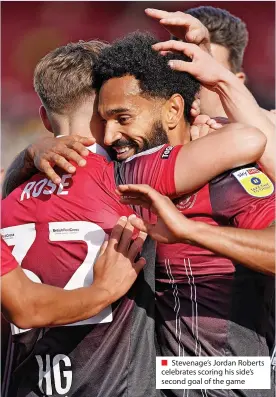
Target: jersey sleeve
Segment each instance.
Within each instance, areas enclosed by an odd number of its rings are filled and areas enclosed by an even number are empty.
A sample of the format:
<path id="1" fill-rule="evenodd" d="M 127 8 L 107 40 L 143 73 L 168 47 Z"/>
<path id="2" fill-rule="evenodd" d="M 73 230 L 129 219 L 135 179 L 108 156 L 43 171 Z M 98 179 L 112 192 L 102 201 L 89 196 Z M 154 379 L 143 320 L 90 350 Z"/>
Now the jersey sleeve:
<path id="1" fill-rule="evenodd" d="M 116 184 L 148 184 L 159 192 L 164 195 L 171 196 L 175 195 L 176 191 L 174 176 L 175 166 L 177 156 L 182 146 L 180 145 L 177 146 L 163 145 L 156 148 L 143 152 L 131 157 L 123 163 L 115 163 L 115 174 Z"/>
<path id="2" fill-rule="evenodd" d="M 3 239 L 2 237 L 1 239 L 1 277 L 6 274 L 17 268 L 18 264 L 12 254 L 11 251 L 8 246 Z"/>
<path id="3" fill-rule="evenodd" d="M 210 183 L 210 198 L 213 212 L 218 216 L 226 217 L 230 225 L 240 228 L 249 229 L 259 229 L 266 228 L 274 222 L 275 218 L 275 203 L 274 186 L 268 177 L 255 166 L 250 166 L 240 169 L 233 170 L 225 175 Z"/>

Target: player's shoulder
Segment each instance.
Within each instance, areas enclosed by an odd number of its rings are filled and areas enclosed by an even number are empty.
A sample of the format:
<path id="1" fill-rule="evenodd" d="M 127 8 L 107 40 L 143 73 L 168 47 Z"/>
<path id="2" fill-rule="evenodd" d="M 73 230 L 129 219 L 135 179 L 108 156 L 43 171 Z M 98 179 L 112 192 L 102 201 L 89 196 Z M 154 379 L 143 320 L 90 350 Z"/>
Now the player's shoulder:
<path id="1" fill-rule="evenodd" d="M 100 147 L 102 149 L 97 149 L 97 152 L 94 151 L 94 152 L 90 150 L 89 153 L 88 157 L 93 161 L 97 162 L 101 162 L 108 163 L 110 160 L 110 158 L 108 154 L 104 149 Z"/>
<path id="2" fill-rule="evenodd" d="M 102 155 L 95 153 L 90 152 L 86 158 L 87 162 L 87 165 L 90 167 L 97 166 L 101 166 L 106 165 L 109 163 L 108 158 Z M 84 168 L 85 170 L 85 167 Z"/>
<path id="3" fill-rule="evenodd" d="M 97 179 L 101 178 L 104 170 L 109 164 L 108 159 L 104 156 L 100 154 L 90 152 L 86 158 L 86 165 L 83 167 L 76 166 L 76 172 L 73 174 L 71 174 L 74 183 L 79 185 L 85 181 L 88 183 L 91 179 Z M 63 170 L 58 167 L 56 171 L 61 178 L 67 173 Z"/>
<path id="4" fill-rule="evenodd" d="M 92 181 L 97 181 L 101 180 L 104 168 L 108 165 L 108 161 L 101 155 L 93 153 L 88 153 L 86 166 L 82 167 L 77 167 L 76 171 L 73 175 L 67 172 L 58 167 L 55 167 L 55 172 L 61 177 L 61 184 L 54 184 L 44 173 L 38 173 L 15 189 L 5 200 L 5 205 L 12 205 L 15 201 L 19 204 L 24 203 L 24 207 L 27 205 L 32 206 L 39 203 L 40 200 L 46 201 L 50 203 L 49 198 L 54 197 L 65 196 L 69 194 L 71 196 L 87 189 L 87 185 L 91 185 Z"/>
<path id="5" fill-rule="evenodd" d="M 211 188 L 216 188 L 229 187 L 232 185 L 237 185 L 241 187 L 245 192 L 251 196 L 259 198 L 263 198 L 271 196 L 274 192 L 274 185 L 267 175 L 261 171 L 261 167 L 256 163 L 238 167 L 227 171 L 212 179 L 210 183 Z"/>

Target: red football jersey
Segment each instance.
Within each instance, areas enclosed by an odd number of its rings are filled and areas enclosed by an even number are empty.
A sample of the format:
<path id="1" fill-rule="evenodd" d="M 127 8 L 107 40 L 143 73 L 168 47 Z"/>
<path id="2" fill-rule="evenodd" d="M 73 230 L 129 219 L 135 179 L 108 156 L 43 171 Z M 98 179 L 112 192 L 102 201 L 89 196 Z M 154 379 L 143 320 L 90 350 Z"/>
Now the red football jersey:
<path id="1" fill-rule="evenodd" d="M 20 330 L 14 327 L 12 365 L 9 361 L 8 370 L 12 369 L 12 379 L 6 384 L 10 383 L 9 396 L 18 397 L 28 390 L 35 396 L 65 394 L 69 397 L 85 397 L 89 395 L 95 396 L 118 397 L 124 395 L 138 396 L 142 395 L 155 396 L 154 369 L 155 352 L 154 343 L 154 275 L 155 253 L 154 244 L 149 240 L 144 244 L 142 255 L 146 258 L 147 264 L 128 293 L 118 301 L 104 309 L 101 313 L 87 320 L 64 326 L 45 329 Z M 66 289 L 73 289 L 90 285 L 93 280 L 93 264 L 97 257 L 101 245 L 120 216 L 132 214 L 130 208 L 120 203 L 115 191 L 114 166 L 99 155 L 89 154 L 86 167 L 78 169 L 75 175 L 60 173 L 62 181 L 58 187 L 40 173 L 13 191 L 2 203 L 2 234 L 8 245 L 13 247 L 13 254 L 26 273 L 33 281 L 57 286 Z M 138 357 L 145 357 L 146 363 L 141 361 Z M 102 382 L 103 377 L 109 382 Z"/>
<path id="2" fill-rule="evenodd" d="M 13 247 L 13 254 L 26 273 L 33 281 L 56 286 L 66 289 L 73 289 L 91 285 L 93 278 L 93 264 L 97 257 L 100 247 L 121 215 L 128 215 L 132 212 L 128 207 L 120 203 L 115 192 L 114 178 L 111 168 L 108 174 L 105 169 L 109 164 L 104 157 L 96 154 L 90 154 L 85 168 L 80 167 L 75 175 L 67 174 L 61 174 L 62 182 L 58 187 L 41 174 L 38 174 L 12 192 L 7 198 L 2 201 L 2 234 L 7 244 Z M 111 310 L 105 310 L 103 314 L 83 323 L 95 323 L 103 321 L 111 321 Z"/>
<path id="3" fill-rule="evenodd" d="M 193 194 L 184 196 L 174 200 L 177 208 L 186 216 L 195 221 L 201 221 L 216 226 L 228 225 L 247 229 L 260 229 L 268 226 L 275 220 L 275 203 L 274 188 L 271 182 L 256 166 L 246 166 L 240 169 L 231 170 L 216 178 Z M 176 283 L 190 275 L 223 274 L 234 272 L 234 267 L 231 261 L 203 248 L 181 243 L 182 244 L 157 244 L 157 253 L 156 276 L 159 281 L 170 282 L 171 278 L 168 272 L 167 262 L 173 265 L 172 271 Z M 148 184 L 164 195 L 175 196 L 174 172 L 175 160 L 181 146 L 172 147 L 166 146 L 139 154 L 116 166 L 120 169 L 120 179 L 116 183 L 135 183 Z M 149 220 L 151 215 L 148 210 L 135 206 L 134 211 L 145 219 Z"/>
<path id="4" fill-rule="evenodd" d="M 94 154 L 89 154 L 86 168 L 78 168 L 76 175 L 62 174 L 62 182 L 58 187 L 41 174 L 36 175 L 11 193 L 2 203 L 2 233 L 7 244 L 14 246 L 13 253 L 18 262 L 26 269 L 33 280 L 68 289 L 77 288 L 91 284 L 93 274 L 91 267 L 97 256 L 99 248 L 120 216 L 128 215 L 132 212 L 124 205 L 120 203 L 115 192 L 114 176 L 103 172 L 109 164 L 104 157 Z"/>
<path id="5" fill-rule="evenodd" d="M 274 188 L 271 182 L 268 180 L 269 188 L 267 194 L 265 189 L 262 194 L 254 195 L 249 192 L 237 178 L 238 174 L 247 173 L 247 170 L 251 170 L 252 174 L 247 176 L 254 180 L 258 174 L 267 181 L 267 177 L 255 167 L 245 167 L 240 170 L 232 170 L 216 178 L 197 192 L 191 195 L 174 200 L 177 208 L 186 216 L 195 221 L 201 221 L 216 226 L 233 226 L 246 229 L 261 229 L 270 225 L 275 220 L 275 201 Z M 168 260 L 173 266 L 173 273 L 176 282 L 184 278 L 188 275 L 224 274 L 234 272 L 234 265 L 231 261 L 205 249 L 187 244 L 177 244 L 171 245 L 159 244 L 157 250 L 159 277 L 160 282 L 163 278 L 168 281 L 168 270 L 165 264 Z"/>
<path id="6" fill-rule="evenodd" d="M 3 239 L 2 237 L 1 239 L 1 276 L 2 276 L 10 272 L 16 268 L 17 268 L 18 264 L 15 259 L 11 253 L 11 251 Z"/>
<path id="7" fill-rule="evenodd" d="M 42 394 L 57 396 L 61 391 L 72 397 L 85 397 L 89 395 L 111 397 L 130 395 L 134 397 L 145 395 L 152 397 L 156 395 L 154 376 L 155 349 L 154 344 L 154 298 L 155 282 L 154 278 L 155 252 L 154 246 L 149 239 L 144 246 L 142 254 L 148 263 L 127 295 L 90 319 L 73 324 L 68 327 L 54 327 L 41 332 L 35 329 L 24 332 L 15 328 L 16 334 L 13 339 L 13 376 L 10 385 L 10 395 L 19 397 L 21 390 L 32 390 L 33 395 L 38 396 Z M 78 169 L 76 175 L 61 174 L 62 182 L 58 187 L 40 174 L 18 188 L 3 201 L 2 210 L 2 232 L 5 236 L 8 245 L 13 246 L 13 253 L 27 274 L 33 281 L 46 283 L 65 288 L 76 288 L 88 285 L 92 282 L 93 273 L 92 268 L 100 246 L 120 215 L 130 215 L 131 210 L 120 203 L 115 191 L 114 173 L 119 178 L 119 173 L 114 163 L 109 163 L 100 156 L 91 154 L 88 158 L 86 167 Z M 162 186 L 175 191 L 173 173 L 175 160 L 178 149 L 167 149 L 162 147 L 137 156 L 135 160 L 137 177 L 142 179 L 149 176 L 149 167 L 144 168 L 146 157 L 150 168 L 152 184 Z M 108 382 L 101 381 L 108 372 Z M 60 387 L 61 378 L 67 381 Z M 120 368 L 116 365 L 120 361 Z"/>
<path id="8" fill-rule="evenodd" d="M 271 344 L 269 319 L 273 310 L 274 282 L 273 278 L 251 270 L 202 248 L 184 244 L 157 244 L 155 328 L 160 354 L 164 356 L 268 356 Z M 246 166 L 240 169 L 232 170 L 219 176 L 193 194 L 175 199 L 175 205 L 184 215 L 196 221 L 201 221 L 218 227 L 224 225 L 252 229 L 266 228 L 275 220 L 275 206 L 274 187 L 267 177 L 254 166 Z M 153 155 L 141 154 L 142 162 L 137 156 L 118 166 L 120 179 L 116 183 L 147 183 L 163 194 L 174 196 L 173 182 L 174 168 L 171 159 L 175 156 L 177 148 L 172 148 L 170 154 L 165 146 Z M 169 390 L 172 396 L 181 396 L 185 394 L 183 390 Z M 142 217 L 148 218 L 149 214 L 147 210 L 142 210 Z M 141 209 L 135 206 L 135 210 L 141 215 Z M 271 396 L 271 390 L 265 396 Z"/>

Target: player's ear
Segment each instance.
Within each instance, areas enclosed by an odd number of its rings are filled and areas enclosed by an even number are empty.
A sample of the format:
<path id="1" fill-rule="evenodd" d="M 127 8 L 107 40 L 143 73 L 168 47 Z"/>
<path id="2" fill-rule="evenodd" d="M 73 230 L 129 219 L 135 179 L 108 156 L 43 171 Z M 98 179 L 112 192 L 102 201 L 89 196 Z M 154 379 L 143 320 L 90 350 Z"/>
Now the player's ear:
<path id="1" fill-rule="evenodd" d="M 165 105 L 165 114 L 163 115 L 165 119 L 164 120 L 169 129 L 174 129 L 178 125 L 180 121 L 183 116 L 184 110 L 184 106 L 185 106 L 183 97 L 179 94 L 173 94 L 167 101 Z"/>
<path id="2" fill-rule="evenodd" d="M 237 78 L 238 77 L 240 79 L 243 84 L 245 84 L 246 78 L 246 76 L 244 72 L 239 72 L 235 74 Z"/>
<path id="3" fill-rule="evenodd" d="M 44 105 L 40 106 L 39 111 L 40 117 L 44 125 L 47 130 L 53 133 L 52 127 L 48 117 L 47 112 L 44 106 L 42 106 Z"/>

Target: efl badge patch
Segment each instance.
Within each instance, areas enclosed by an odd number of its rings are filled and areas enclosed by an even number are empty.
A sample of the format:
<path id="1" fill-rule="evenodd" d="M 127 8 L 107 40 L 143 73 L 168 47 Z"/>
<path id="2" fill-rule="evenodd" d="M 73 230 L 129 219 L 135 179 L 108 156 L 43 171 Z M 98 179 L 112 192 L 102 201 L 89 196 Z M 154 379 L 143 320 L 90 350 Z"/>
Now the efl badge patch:
<path id="1" fill-rule="evenodd" d="M 238 171 L 233 172 L 233 176 L 237 179 L 247 193 L 254 197 L 264 198 L 270 196 L 274 191 L 274 186 L 270 180 L 266 175 L 256 168 L 245 168 Z"/>

